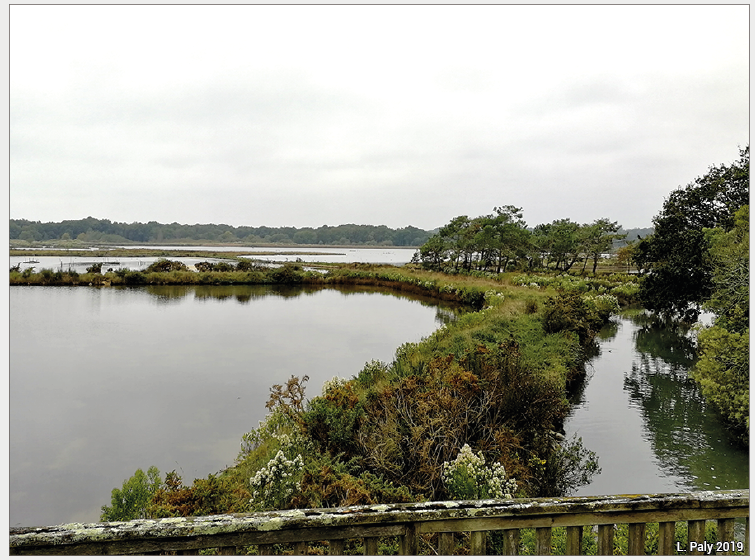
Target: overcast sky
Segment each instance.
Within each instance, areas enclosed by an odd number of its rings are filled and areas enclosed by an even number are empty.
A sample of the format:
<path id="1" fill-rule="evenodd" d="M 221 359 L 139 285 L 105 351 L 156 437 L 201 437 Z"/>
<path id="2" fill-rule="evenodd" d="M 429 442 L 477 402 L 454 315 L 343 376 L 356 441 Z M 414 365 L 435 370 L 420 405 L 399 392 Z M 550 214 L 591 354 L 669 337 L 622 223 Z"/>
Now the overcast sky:
<path id="1" fill-rule="evenodd" d="M 749 5 L 392 6 L 161 6 L 11 5 L 10 10 L 10 217 L 44 221 L 97 217 L 122 222 L 226 223 L 232 225 L 313 227 L 346 223 L 435 228 L 464 213 L 473 218 L 506 204 L 521 207 L 530 227 L 566 217 L 583 224 L 606 216 L 627 228 L 649 226 L 670 192 L 704 174 L 711 164 L 732 163 L 749 140 Z"/>

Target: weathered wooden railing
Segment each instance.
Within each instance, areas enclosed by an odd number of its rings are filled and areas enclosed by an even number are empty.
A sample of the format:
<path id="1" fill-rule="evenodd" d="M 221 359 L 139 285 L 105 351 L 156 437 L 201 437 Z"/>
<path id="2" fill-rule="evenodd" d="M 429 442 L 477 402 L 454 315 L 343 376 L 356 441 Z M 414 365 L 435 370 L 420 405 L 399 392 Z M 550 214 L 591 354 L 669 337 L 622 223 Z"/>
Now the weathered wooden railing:
<path id="1" fill-rule="evenodd" d="M 365 555 L 378 554 L 378 540 L 387 537 L 399 537 L 399 553 L 409 555 L 420 553 L 421 534 L 438 533 L 436 553 L 450 555 L 454 549 L 454 534 L 469 532 L 468 548 L 471 554 L 485 554 L 487 531 L 502 531 L 503 554 L 517 554 L 520 546 L 520 529 L 535 528 L 536 553 L 543 555 L 551 553 L 551 529 L 566 526 L 566 554 L 581 554 L 583 526 L 597 526 L 597 554 L 613 553 L 615 524 L 628 524 L 628 554 L 644 554 L 645 523 L 659 522 L 658 554 L 668 555 L 684 549 L 691 554 L 712 550 L 718 553 L 749 552 L 749 490 L 676 494 L 630 495 L 567 498 L 434 502 L 220 515 L 190 518 L 177 518 L 10 529 L 10 554 L 93 554 L 196 553 L 200 549 L 217 548 L 221 554 L 234 554 L 256 544 L 260 554 L 271 554 L 273 544 L 292 543 L 294 554 L 306 554 L 308 543 L 328 541 L 329 554 L 343 554 L 346 539 L 363 539 Z M 705 520 L 717 520 L 717 543 L 705 543 Z M 674 542 L 675 522 L 687 522 L 688 538 L 686 542 Z M 736 538 L 734 527 L 736 518 L 746 518 L 744 531 Z"/>

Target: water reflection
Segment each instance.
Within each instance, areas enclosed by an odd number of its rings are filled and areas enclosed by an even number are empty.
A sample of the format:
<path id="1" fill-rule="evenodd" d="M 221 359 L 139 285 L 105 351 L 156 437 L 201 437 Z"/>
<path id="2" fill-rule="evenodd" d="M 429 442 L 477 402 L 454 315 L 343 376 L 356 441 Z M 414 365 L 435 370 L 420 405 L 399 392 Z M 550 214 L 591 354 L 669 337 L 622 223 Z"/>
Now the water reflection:
<path id="1" fill-rule="evenodd" d="M 362 294 L 386 294 L 398 299 L 415 302 L 422 306 L 436 309 L 437 324 L 447 324 L 457 319 L 461 312 L 474 311 L 472 307 L 450 302 L 445 302 L 415 294 L 407 294 L 403 292 L 382 287 L 358 286 L 353 287 L 340 285 L 336 288 L 307 284 L 302 285 L 153 285 L 141 287 L 114 287 L 113 290 L 136 290 L 148 294 L 154 298 L 154 302 L 159 305 L 178 304 L 183 298 L 191 298 L 198 301 L 207 300 L 233 300 L 241 304 L 247 304 L 267 298 L 275 297 L 290 299 L 313 295 L 323 291 L 336 289 L 342 296 L 347 297 Z"/>
<path id="2" fill-rule="evenodd" d="M 590 364 L 591 375 L 573 398 L 575 405 L 566 425 L 567 434 L 579 433 L 587 447 L 598 454 L 603 471 L 589 486 L 581 489 L 578 494 L 637 493 L 689 490 L 749 488 L 749 453 L 732 443 L 715 413 L 704 401 L 698 387 L 687 374 L 695 359 L 695 345 L 686 326 L 677 324 L 661 324 L 650 314 L 635 311 L 617 319 L 600 333 L 600 353 Z"/>

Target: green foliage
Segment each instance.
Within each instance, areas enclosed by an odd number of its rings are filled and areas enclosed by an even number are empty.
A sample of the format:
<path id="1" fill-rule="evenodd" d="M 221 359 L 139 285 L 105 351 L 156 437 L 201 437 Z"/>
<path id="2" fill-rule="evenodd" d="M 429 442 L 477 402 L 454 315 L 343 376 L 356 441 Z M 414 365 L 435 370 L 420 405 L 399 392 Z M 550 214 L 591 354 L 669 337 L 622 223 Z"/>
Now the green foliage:
<path id="1" fill-rule="evenodd" d="M 363 406 L 359 401 L 359 397 L 354 390 L 355 381 L 345 382 L 336 378 L 325 385 L 322 396 L 313 399 L 308 403 L 302 419 L 307 435 L 319 444 L 321 450 L 333 453 L 344 453 L 350 457 L 358 451 L 354 443 L 354 435 L 364 414 Z"/>
<path id="2" fill-rule="evenodd" d="M 137 222 L 125 223 L 90 217 L 80 220 L 65 220 L 61 222 L 45 222 L 10 219 L 10 239 L 24 240 L 28 242 L 76 239 L 80 242 L 128 243 L 202 242 L 243 243 L 254 244 L 285 243 L 374 245 L 419 246 L 427 240 L 431 233 L 412 226 L 394 229 L 383 226 L 345 224 L 337 226 L 323 226 L 316 228 L 231 226 L 224 224 L 162 224 L 155 222 L 143 223 Z"/>
<path id="3" fill-rule="evenodd" d="M 734 214 L 734 226 L 729 232 L 719 228 L 706 230 L 706 236 L 710 243 L 709 257 L 712 268 L 712 291 L 710 299 L 703 303 L 703 307 L 717 314 L 713 327 L 701 329 L 698 335 L 699 359 L 691 372 L 692 377 L 699 383 L 704 397 L 718 409 L 736 437 L 748 445 L 749 439 L 749 205 L 744 205 Z"/>
<path id="4" fill-rule="evenodd" d="M 162 272 L 184 271 L 188 270 L 185 264 L 181 262 L 168 260 L 169 259 L 160 259 L 155 262 L 149 265 L 144 271 L 145 273 Z"/>
<path id="5" fill-rule="evenodd" d="M 719 228 L 705 230 L 706 238 L 710 244 L 709 256 L 712 272 L 713 287 L 711 297 L 703 303 L 703 308 L 716 314 L 716 325 L 735 332 L 741 332 L 749 326 L 749 205 L 743 205 L 734 215 L 735 226 L 729 231 Z"/>
<path id="6" fill-rule="evenodd" d="M 133 519 L 147 518 L 148 507 L 153 496 L 158 490 L 162 484 L 157 467 L 151 465 L 146 474 L 139 468 L 132 477 L 124 481 L 121 489 L 113 488 L 111 495 L 111 506 L 102 506 L 101 521 L 125 521 Z"/>
<path id="7" fill-rule="evenodd" d="M 735 226 L 734 212 L 749 202 L 749 146 L 740 151 L 740 159 L 728 166 L 711 167 L 707 174 L 684 187 L 673 191 L 664 203 L 662 212 L 654 218 L 655 232 L 638 243 L 635 259 L 647 272 L 640 287 L 640 297 L 645 307 L 656 312 L 669 315 L 676 315 L 692 320 L 696 319 L 701 304 L 710 297 L 714 288 L 712 268 L 708 253 L 710 244 L 704 232 L 704 228 L 720 228 L 726 233 Z"/>
<path id="8" fill-rule="evenodd" d="M 571 332 L 576 333 L 581 343 L 585 343 L 594 336 L 596 328 L 602 324 L 599 318 L 593 313 L 583 297 L 575 292 L 560 292 L 557 296 L 549 298 L 545 301 L 542 319 L 545 333 Z"/>
<path id="9" fill-rule="evenodd" d="M 692 377 L 700 384 L 704 397 L 720 411 L 725 421 L 731 425 L 735 434 L 745 442 L 749 442 L 749 327 L 741 333 L 727 331 L 721 327 L 715 325 L 701 331 L 698 336 L 699 352 L 699 359 L 691 372 Z"/>
<path id="10" fill-rule="evenodd" d="M 303 270 L 301 265 L 290 263 L 286 263 L 281 267 L 273 269 L 269 275 L 272 280 L 277 283 L 288 284 L 292 284 L 301 283 L 303 278 Z"/>
<path id="11" fill-rule="evenodd" d="M 539 495 L 554 496 L 568 495 L 582 486 L 589 484 L 593 477 L 601 472 L 596 453 L 585 448 L 580 437 L 575 436 L 552 447 L 546 459 L 533 458 L 531 461 L 536 472 L 537 490 Z"/>
<path id="12" fill-rule="evenodd" d="M 166 474 L 166 481 L 154 493 L 148 508 L 149 517 L 154 518 L 206 515 L 244 511 L 248 510 L 249 493 L 244 487 L 234 484 L 232 480 L 222 476 L 208 475 L 207 479 L 195 479 L 191 487 L 184 487 L 180 477 L 173 471 Z"/>

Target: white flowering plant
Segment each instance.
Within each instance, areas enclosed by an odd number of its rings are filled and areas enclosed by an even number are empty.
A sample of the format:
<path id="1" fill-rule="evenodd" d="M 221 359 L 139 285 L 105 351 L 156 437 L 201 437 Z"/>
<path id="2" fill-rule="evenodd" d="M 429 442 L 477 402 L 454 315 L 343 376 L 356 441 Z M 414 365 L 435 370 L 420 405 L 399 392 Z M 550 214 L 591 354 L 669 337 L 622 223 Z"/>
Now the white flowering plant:
<path id="1" fill-rule="evenodd" d="M 266 466 L 257 471 L 250 481 L 252 496 L 251 502 L 256 509 L 267 510 L 285 509 L 293 494 L 301 488 L 300 483 L 304 465 L 303 460 L 300 454 L 292 459 L 286 458 L 283 450 L 279 450 L 275 457 L 270 460 Z"/>
<path id="2" fill-rule="evenodd" d="M 482 453 L 475 454 L 469 445 L 465 443 L 455 460 L 443 463 L 442 479 L 451 498 L 456 499 L 511 499 L 518 488 L 515 479 L 508 479 L 504 468 L 500 463 L 496 462 L 488 466 Z"/>

